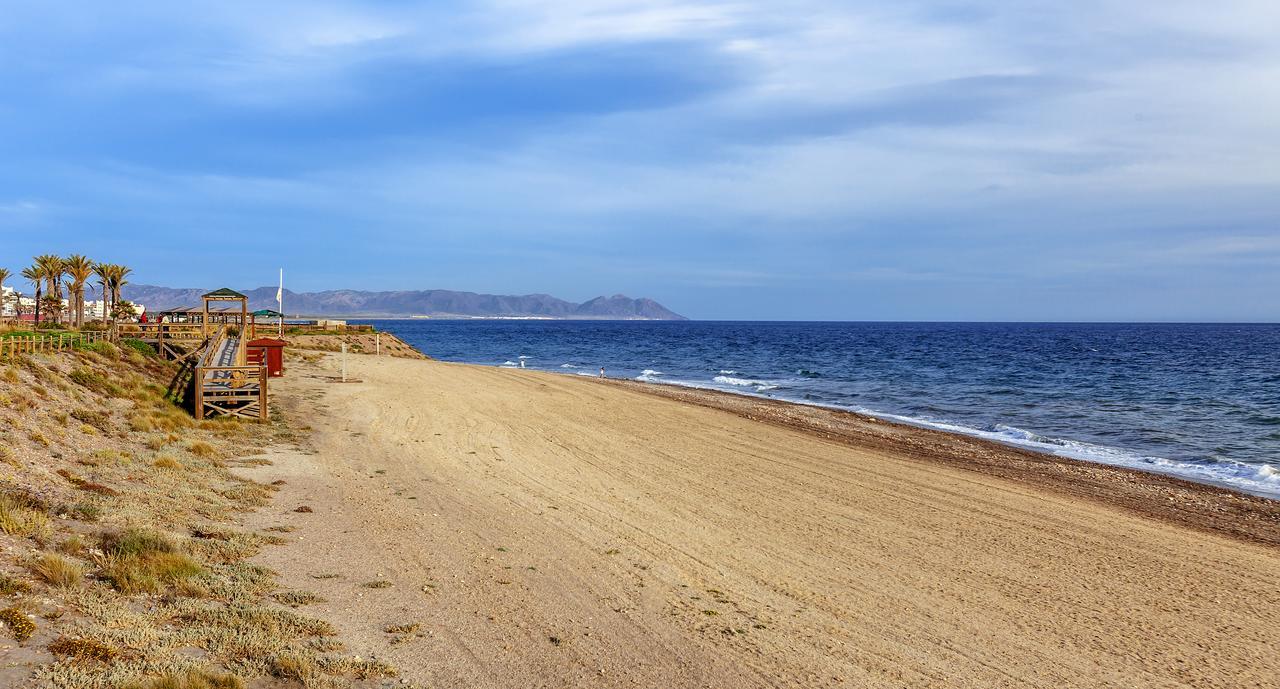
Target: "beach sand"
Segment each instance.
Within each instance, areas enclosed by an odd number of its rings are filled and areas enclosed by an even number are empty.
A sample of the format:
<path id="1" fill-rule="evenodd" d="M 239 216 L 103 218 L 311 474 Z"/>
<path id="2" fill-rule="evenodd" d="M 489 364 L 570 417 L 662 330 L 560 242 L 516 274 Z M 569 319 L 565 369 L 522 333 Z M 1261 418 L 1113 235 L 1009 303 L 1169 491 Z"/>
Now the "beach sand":
<path id="1" fill-rule="evenodd" d="M 286 481 L 274 505 L 248 517 L 253 527 L 293 526 L 290 545 L 266 551 L 256 560 L 281 572 L 285 583 L 315 591 L 327 600 L 306 609 L 338 625 L 350 649 L 394 663 L 410 684 L 428 687 L 1276 687 L 1280 673 L 1280 504 L 1155 477 L 1041 457 L 969 439 L 787 405 L 543 373 L 356 355 L 347 364 L 357 383 L 335 384 L 336 358 L 294 366 L 272 391 L 290 414 L 314 427 L 303 448 L 275 451 L 253 478 Z M 413 632 L 386 632 L 392 625 L 415 625 Z"/>

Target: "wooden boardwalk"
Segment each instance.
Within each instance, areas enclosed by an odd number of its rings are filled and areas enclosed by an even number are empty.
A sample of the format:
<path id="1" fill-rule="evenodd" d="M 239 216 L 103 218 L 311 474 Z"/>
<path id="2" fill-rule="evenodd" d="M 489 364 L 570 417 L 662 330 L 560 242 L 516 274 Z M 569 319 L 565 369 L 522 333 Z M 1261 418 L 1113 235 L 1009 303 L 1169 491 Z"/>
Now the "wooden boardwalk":
<path id="1" fill-rule="evenodd" d="M 201 352 L 194 371 L 194 411 L 197 419 L 215 415 L 226 415 L 263 421 L 268 418 L 268 378 L 265 366 L 245 364 L 244 338 L 230 335 L 228 327 L 222 326 Z"/>
<path id="2" fill-rule="evenodd" d="M 203 295 L 204 308 L 186 310 L 190 321 L 122 325 L 119 332 L 120 337 L 132 337 L 153 345 L 163 357 L 181 361 L 192 368 L 192 407 L 196 419 L 222 415 L 265 421 L 269 414 L 267 372 L 263 365 L 248 363 L 245 342 L 252 337 L 253 324 L 247 311 L 247 298 L 227 288 Z M 210 309 L 210 302 L 239 302 L 240 309 Z"/>

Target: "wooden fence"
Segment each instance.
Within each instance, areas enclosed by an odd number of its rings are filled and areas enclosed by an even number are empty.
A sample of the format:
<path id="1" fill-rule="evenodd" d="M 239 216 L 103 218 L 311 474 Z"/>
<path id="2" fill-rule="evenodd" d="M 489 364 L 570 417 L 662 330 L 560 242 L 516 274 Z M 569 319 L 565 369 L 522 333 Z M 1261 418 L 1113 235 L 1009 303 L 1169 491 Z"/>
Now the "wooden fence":
<path id="1" fill-rule="evenodd" d="M 196 352 L 207 339 L 204 326 L 200 324 L 161 322 L 163 323 L 126 323 L 117 325 L 118 337 L 137 339 L 152 345 L 164 359 L 182 359 Z"/>
<path id="2" fill-rule="evenodd" d="M 0 358 L 29 354 L 57 352 L 81 348 L 87 345 L 101 341 L 110 341 L 114 338 L 109 331 L 91 331 L 93 332 L 0 336 Z"/>

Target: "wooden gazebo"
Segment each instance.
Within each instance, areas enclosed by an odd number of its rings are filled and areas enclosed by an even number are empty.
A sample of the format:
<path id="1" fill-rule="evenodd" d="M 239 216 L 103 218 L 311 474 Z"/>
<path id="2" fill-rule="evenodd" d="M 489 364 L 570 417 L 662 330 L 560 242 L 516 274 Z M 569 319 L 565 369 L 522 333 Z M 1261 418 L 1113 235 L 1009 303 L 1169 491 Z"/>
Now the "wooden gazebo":
<path id="1" fill-rule="evenodd" d="M 203 295 L 202 334 L 207 338 L 210 334 L 210 302 L 239 302 L 240 307 L 239 322 L 242 338 L 249 336 L 249 313 L 247 309 L 247 296 L 228 288 L 222 288 Z M 240 366 L 245 365 L 245 352 L 243 347 L 238 347 L 235 365 Z"/>

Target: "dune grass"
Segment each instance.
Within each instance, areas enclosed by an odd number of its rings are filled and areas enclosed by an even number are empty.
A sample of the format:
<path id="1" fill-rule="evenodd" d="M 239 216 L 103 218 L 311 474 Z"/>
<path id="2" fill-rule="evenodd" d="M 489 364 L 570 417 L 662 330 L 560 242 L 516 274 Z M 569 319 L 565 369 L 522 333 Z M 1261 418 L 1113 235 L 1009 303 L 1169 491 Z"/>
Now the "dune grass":
<path id="1" fill-rule="evenodd" d="M 198 422 L 167 399 L 164 383 L 175 369 L 135 348 L 96 347 L 50 356 L 17 357 L 0 366 L 0 510 L 0 532 L 22 546 L 0 552 L 0 594 L 10 599 L 0 617 L 4 632 L 24 644 L 46 644 L 50 661 L 34 669 L 34 685 L 63 689 L 242 689 L 250 681 L 291 681 L 314 687 L 342 687 L 353 679 L 394 676 L 394 670 L 380 663 L 342 656 L 331 626 L 289 609 L 320 600 L 313 593 L 280 589 L 272 572 L 245 560 L 263 548 L 284 542 L 278 534 L 245 532 L 232 526 L 238 514 L 269 504 L 278 488 L 238 478 L 228 469 L 260 462 L 234 456 L 277 438 L 297 438 L 284 419 L 262 426 L 221 419 Z"/>

